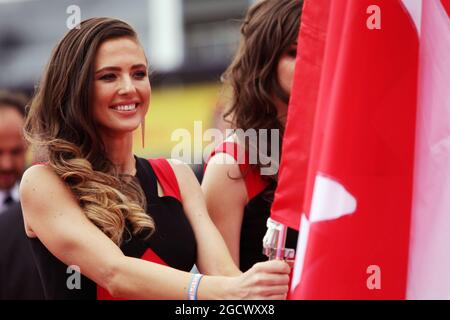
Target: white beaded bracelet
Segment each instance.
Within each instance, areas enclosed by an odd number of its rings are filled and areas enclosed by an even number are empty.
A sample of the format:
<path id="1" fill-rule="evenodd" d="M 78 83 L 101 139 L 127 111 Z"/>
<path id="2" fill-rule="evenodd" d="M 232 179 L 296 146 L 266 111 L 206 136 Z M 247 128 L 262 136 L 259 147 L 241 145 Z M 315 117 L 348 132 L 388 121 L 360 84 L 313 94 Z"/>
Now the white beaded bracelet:
<path id="1" fill-rule="evenodd" d="M 197 294 L 198 288 L 200 281 L 203 276 L 203 274 L 202 274 L 197 273 L 192 276 L 188 290 L 188 300 L 197 300 Z"/>

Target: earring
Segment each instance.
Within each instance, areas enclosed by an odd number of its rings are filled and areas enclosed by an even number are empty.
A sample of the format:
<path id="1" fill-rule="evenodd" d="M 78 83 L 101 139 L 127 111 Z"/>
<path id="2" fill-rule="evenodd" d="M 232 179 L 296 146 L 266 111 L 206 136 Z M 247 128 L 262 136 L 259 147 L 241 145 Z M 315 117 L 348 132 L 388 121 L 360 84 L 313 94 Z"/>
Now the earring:
<path id="1" fill-rule="evenodd" d="M 145 146 L 145 117 L 144 117 L 141 123 L 141 141 L 142 147 L 144 150 Z"/>

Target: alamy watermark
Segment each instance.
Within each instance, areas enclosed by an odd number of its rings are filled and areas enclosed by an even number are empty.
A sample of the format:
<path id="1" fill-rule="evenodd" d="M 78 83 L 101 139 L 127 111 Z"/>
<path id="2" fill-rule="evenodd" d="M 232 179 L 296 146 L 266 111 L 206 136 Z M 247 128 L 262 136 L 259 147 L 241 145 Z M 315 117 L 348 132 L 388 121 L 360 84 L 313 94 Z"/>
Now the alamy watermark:
<path id="1" fill-rule="evenodd" d="M 369 5 L 371 6 L 367 7 L 366 13 L 371 15 L 367 18 L 366 23 L 366 25 L 369 30 L 380 30 L 381 28 L 381 10 L 379 6 L 375 5 Z"/>
<path id="2" fill-rule="evenodd" d="M 66 20 L 66 25 L 68 29 L 75 29 L 73 28 L 79 29 L 82 27 L 80 26 L 81 20 L 81 10 L 79 6 L 75 5 L 71 5 L 67 7 L 66 12 L 69 15 Z"/>
<path id="3" fill-rule="evenodd" d="M 374 289 L 380 290 L 381 288 L 381 268 L 377 265 L 371 265 L 367 267 L 366 273 L 370 275 L 367 279 L 366 284 L 367 288 L 370 290 L 376 290 Z"/>
<path id="4" fill-rule="evenodd" d="M 69 290 L 73 290 L 75 289 L 80 290 L 81 288 L 81 270 L 79 266 L 75 265 L 71 265 L 67 267 L 66 273 L 69 274 L 66 281 L 66 285 Z"/>
<path id="5" fill-rule="evenodd" d="M 236 156 L 236 162 L 239 164 L 261 164 L 261 175 L 273 175 L 278 172 L 280 155 L 280 134 L 278 129 L 250 129 L 246 130 L 240 129 L 228 129 L 224 132 L 215 128 L 210 128 L 203 131 L 202 121 L 194 121 L 194 129 L 193 134 L 188 130 L 184 128 L 180 128 L 173 131 L 171 135 L 171 141 L 178 142 L 171 150 L 171 157 L 182 161 L 188 164 L 200 165 L 206 162 L 216 146 L 220 143 L 226 140 L 229 136 L 234 135 L 239 143 L 239 147 L 236 149 L 234 144 L 226 144 L 226 148 L 232 148 L 228 151 Z M 227 158 L 223 152 L 222 163 L 228 163 Z M 206 147 L 203 147 L 204 142 L 208 143 Z"/>

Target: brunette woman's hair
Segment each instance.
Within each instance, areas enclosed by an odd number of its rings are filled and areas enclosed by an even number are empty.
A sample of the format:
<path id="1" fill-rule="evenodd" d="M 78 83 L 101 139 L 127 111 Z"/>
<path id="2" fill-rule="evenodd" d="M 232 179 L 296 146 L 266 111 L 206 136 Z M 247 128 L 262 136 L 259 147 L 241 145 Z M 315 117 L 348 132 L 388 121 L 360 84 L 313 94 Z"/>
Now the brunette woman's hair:
<path id="1" fill-rule="evenodd" d="M 288 105 L 289 95 L 281 87 L 277 79 L 277 68 L 280 57 L 297 41 L 303 1 L 299 0 L 262 0 L 253 5 L 248 11 L 241 28 L 241 40 L 239 48 L 231 64 L 222 76 L 223 81 L 232 87 L 233 94 L 231 106 L 224 115 L 224 120 L 230 122 L 233 128 L 245 130 L 253 129 L 257 131 L 261 129 L 267 129 L 269 134 L 271 129 L 279 129 L 279 145 L 281 151 L 281 140 L 285 129 L 279 119 L 276 104 L 276 98 Z M 273 182 L 277 181 L 277 174 L 265 177 Z M 259 158 L 256 166 L 263 167 Z M 256 149 L 259 144 L 256 140 L 253 144 Z M 272 152 L 268 142 L 268 153 Z M 250 146 L 245 142 L 247 150 Z M 267 141 L 271 141 L 270 135 Z"/>

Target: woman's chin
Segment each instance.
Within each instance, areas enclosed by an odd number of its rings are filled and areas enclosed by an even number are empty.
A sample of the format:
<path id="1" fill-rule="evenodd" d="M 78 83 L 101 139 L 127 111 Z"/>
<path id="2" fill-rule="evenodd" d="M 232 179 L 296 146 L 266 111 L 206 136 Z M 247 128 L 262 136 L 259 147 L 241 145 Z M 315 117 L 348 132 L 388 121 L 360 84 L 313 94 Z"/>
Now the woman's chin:
<path id="1" fill-rule="evenodd" d="M 139 128 L 140 124 L 140 123 L 136 124 L 129 124 L 125 125 L 123 124 L 115 126 L 103 127 L 101 131 L 108 136 L 118 136 L 130 134 L 132 133 Z"/>

